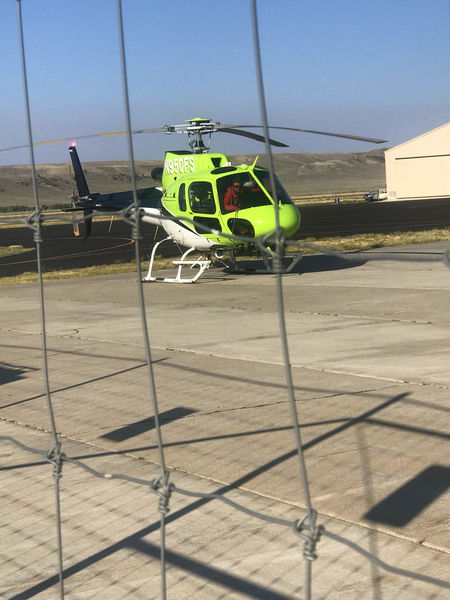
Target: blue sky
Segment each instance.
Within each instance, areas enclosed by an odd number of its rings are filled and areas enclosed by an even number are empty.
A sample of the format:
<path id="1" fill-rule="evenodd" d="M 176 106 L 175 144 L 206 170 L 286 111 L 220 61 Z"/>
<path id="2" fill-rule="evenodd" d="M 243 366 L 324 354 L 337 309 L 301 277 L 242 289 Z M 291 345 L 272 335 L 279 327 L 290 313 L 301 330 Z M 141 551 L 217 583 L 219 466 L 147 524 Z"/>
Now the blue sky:
<path id="1" fill-rule="evenodd" d="M 450 0 L 259 0 L 258 8 L 264 79 L 269 120 L 271 124 L 351 133 L 388 139 L 391 147 L 449 121 L 450 106 Z M 196 116 L 210 117 L 223 123 L 258 123 L 260 119 L 252 40 L 250 1 L 242 0 L 215 2 L 209 0 L 123 0 L 124 23 L 133 129 L 179 123 Z M 22 0 L 22 5 L 34 141 L 124 129 L 125 124 L 119 51 L 116 0 Z M 16 0 L 2 0 L 0 10 L 0 33 L 2 89 L 0 104 L 2 119 L 0 148 L 27 142 L 18 32 Z M 375 145 L 304 134 L 281 132 L 276 136 L 297 152 L 347 152 L 372 150 Z M 126 140 L 122 137 L 79 141 L 78 147 L 82 160 L 109 160 L 126 158 Z M 136 158 L 160 158 L 165 150 L 186 147 L 184 137 L 160 134 L 134 137 Z M 263 145 L 225 134 L 216 134 L 211 149 L 228 153 L 263 152 Z M 67 143 L 36 148 L 37 163 L 67 161 Z M 28 162 L 28 151 L 0 152 L 0 165 Z"/>

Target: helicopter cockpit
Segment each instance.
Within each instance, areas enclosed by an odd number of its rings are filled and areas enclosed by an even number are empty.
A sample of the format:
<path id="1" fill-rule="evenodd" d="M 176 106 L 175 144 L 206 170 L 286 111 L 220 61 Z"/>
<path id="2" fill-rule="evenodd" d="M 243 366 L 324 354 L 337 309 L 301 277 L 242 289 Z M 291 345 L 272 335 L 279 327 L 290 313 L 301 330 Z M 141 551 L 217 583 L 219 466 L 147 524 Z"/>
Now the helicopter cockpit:
<path id="1" fill-rule="evenodd" d="M 233 211 L 274 204 L 270 192 L 270 179 L 268 171 L 264 169 L 257 169 L 255 173 L 249 172 L 237 172 L 226 175 L 217 180 L 217 187 L 221 210 L 223 214 Z M 275 178 L 276 194 L 278 201 L 284 204 L 292 204 L 290 197 L 284 189 L 276 176 Z"/>
<path id="2" fill-rule="evenodd" d="M 274 173 L 274 179 L 276 192 L 276 196 L 279 203 L 284 204 L 293 204 L 292 200 L 287 192 L 276 175 Z M 271 192 L 270 173 L 265 169 L 256 169 L 256 174 L 261 181 L 263 186 L 271 196 L 273 198 L 274 195 Z"/>

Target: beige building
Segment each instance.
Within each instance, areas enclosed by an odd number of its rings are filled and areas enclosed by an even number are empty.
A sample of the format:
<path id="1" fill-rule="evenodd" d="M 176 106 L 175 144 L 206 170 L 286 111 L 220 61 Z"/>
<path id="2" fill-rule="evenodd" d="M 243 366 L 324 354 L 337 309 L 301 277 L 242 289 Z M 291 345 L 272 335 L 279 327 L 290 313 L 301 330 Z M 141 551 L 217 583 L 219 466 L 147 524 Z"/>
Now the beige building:
<path id="1" fill-rule="evenodd" d="M 406 199 L 435 198 L 450 197 L 450 122 L 435 129 L 390 149 L 385 152 L 386 183 L 389 199 Z"/>

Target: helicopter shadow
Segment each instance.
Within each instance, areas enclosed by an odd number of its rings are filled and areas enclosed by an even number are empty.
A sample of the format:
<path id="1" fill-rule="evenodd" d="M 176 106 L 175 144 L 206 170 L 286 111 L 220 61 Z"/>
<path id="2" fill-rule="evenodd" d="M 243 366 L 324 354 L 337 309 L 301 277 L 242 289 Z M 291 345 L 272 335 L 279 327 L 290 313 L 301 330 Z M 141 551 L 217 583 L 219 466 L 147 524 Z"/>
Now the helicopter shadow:
<path id="1" fill-rule="evenodd" d="M 319 254 L 321 255 L 305 255 L 293 269 L 291 272 L 299 274 L 308 273 L 331 271 L 346 269 L 361 266 L 365 264 L 368 260 L 359 256 L 351 255 L 345 255 L 342 257 Z"/>
<path id="2" fill-rule="evenodd" d="M 367 259 L 354 255 L 344 255 L 343 257 L 320 254 L 321 255 L 306 255 L 289 271 L 292 259 L 288 257 L 283 260 L 284 274 L 289 275 L 295 274 L 300 275 L 307 273 L 325 272 L 353 268 L 364 265 L 367 261 Z M 223 271 L 234 275 L 261 274 L 273 275 L 274 273 L 266 270 L 263 260 L 241 260 L 239 263 L 239 270 L 227 269 Z"/>

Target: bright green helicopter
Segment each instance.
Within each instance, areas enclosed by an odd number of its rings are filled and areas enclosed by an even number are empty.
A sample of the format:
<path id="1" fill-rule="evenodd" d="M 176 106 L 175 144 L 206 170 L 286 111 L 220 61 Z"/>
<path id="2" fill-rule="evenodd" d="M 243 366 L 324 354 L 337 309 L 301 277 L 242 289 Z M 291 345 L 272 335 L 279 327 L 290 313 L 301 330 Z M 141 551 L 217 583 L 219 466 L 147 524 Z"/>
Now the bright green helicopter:
<path id="1" fill-rule="evenodd" d="M 233 269 L 237 270 L 236 255 L 240 252 L 252 252 L 256 249 L 260 252 L 268 270 L 273 256 L 270 246 L 274 243 L 276 230 L 275 199 L 278 205 L 278 221 L 284 238 L 289 238 L 299 230 L 301 218 L 298 210 L 276 176 L 274 176 L 275 192 L 271 189 L 269 171 L 257 165 L 257 159 L 251 164 L 232 165 L 224 153 L 209 153 L 209 145 L 205 144 L 203 137 L 218 131 L 240 135 L 261 141 L 266 141 L 261 135 L 239 129 L 259 126 L 231 126 L 213 122 L 209 119 L 196 118 L 187 121 L 187 125 L 168 126 L 162 130 L 168 133 L 188 133 L 191 151 L 166 151 L 164 167 L 152 171 L 152 176 L 162 182 L 161 197 L 157 205 L 146 206 L 145 199 L 141 204 L 142 220 L 163 227 L 168 236 L 154 246 L 146 281 L 161 280 L 152 275 L 153 262 L 159 245 L 169 240 L 187 248 L 179 261 L 173 261 L 178 267 L 177 276 L 163 281 L 180 282 L 193 282 L 210 266 L 212 253 L 221 260 L 227 252 Z M 343 134 L 337 134 L 283 127 L 273 128 L 317 133 L 380 143 L 384 141 Z M 182 265 L 195 266 L 199 269 L 194 277 L 185 279 L 181 275 Z M 205 252 L 206 256 L 199 259 L 189 260 L 188 255 L 195 251 Z M 283 143 L 269 138 L 269 144 L 280 147 L 288 147 Z M 290 270 L 301 257 L 297 256 L 290 264 Z"/>
<path id="2" fill-rule="evenodd" d="M 255 238 L 263 238 L 268 249 L 276 226 L 273 196 L 270 192 L 269 172 L 256 164 L 256 159 L 253 164 L 233 166 L 225 154 L 209 152 L 203 140 L 205 133 L 210 135 L 221 126 L 208 120 L 199 118 L 188 121 L 188 125 L 172 126 L 167 133 L 183 132 L 189 134 L 191 151 L 172 151 L 166 153 L 164 167 L 154 177 L 161 173 L 162 193 L 159 206 L 147 207 L 142 204 L 142 221 L 162 226 L 168 237 L 155 245 L 147 280 L 153 280 L 151 270 L 157 247 L 166 240 L 172 240 L 188 249 L 181 259 L 185 264 L 187 255 L 195 250 L 222 257 L 224 251 L 230 251 L 229 255 L 236 267 L 234 259 L 237 250 L 254 250 Z M 300 228 L 300 213 L 276 178 L 276 194 L 279 204 L 279 222 L 285 237 L 293 235 Z M 210 257 L 200 263 L 194 261 L 199 267 L 210 264 Z M 286 145 L 271 139 L 272 144 L 280 146 Z M 255 139 L 264 139 L 256 134 L 249 134 Z"/>
<path id="3" fill-rule="evenodd" d="M 179 260 L 173 261 L 178 267 L 177 277 L 163 279 L 172 282 L 194 282 L 209 267 L 213 256 L 234 270 L 238 270 L 236 255 L 240 253 L 253 254 L 258 248 L 269 270 L 269 260 L 272 255 L 270 245 L 275 241 L 276 218 L 274 208 L 274 196 L 278 203 L 279 224 L 284 237 L 292 236 L 300 228 L 300 212 L 275 176 L 276 195 L 271 193 L 270 177 L 267 169 L 257 166 L 257 159 L 250 165 L 245 164 L 233 166 L 225 154 L 208 152 L 211 134 L 217 131 L 233 133 L 261 141 L 265 141 L 261 135 L 229 126 L 223 126 L 208 119 L 195 118 L 185 124 L 156 129 L 136 130 L 133 134 L 156 132 L 188 134 L 190 150 L 166 151 L 164 166 L 152 170 L 152 178 L 162 186 L 137 190 L 142 221 L 164 228 L 167 236 L 154 245 L 146 281 L 161 280 L 152 275 L 153 264 L 159 246 L 168 241 L 187 248 Z M 83 210 L 86 224 L 86 238 L 90 233 L 92 221 L 90 217 L 94 211 L 115 211 L 129 208 L 133 201 L 133 192 L 122 192 L 110 194 L 90 194 L 75 144 L 69 148 L 79 196 L 72 198 L 71 211 Z M 181 276 L 182 266 L 197 267 L 194 271 L 195 275 L 187 278 Z M 191 259 L 189 255 L 194 251 L 204 253 L 204 257 Z M 284 143 L 271 139 L 270 144 L 286 148 Z M 78 236 L 78 227 L 75 221 L 74 233 Z M 205 135 L 209 135 L 208 146 L 204 142 Z"/>

